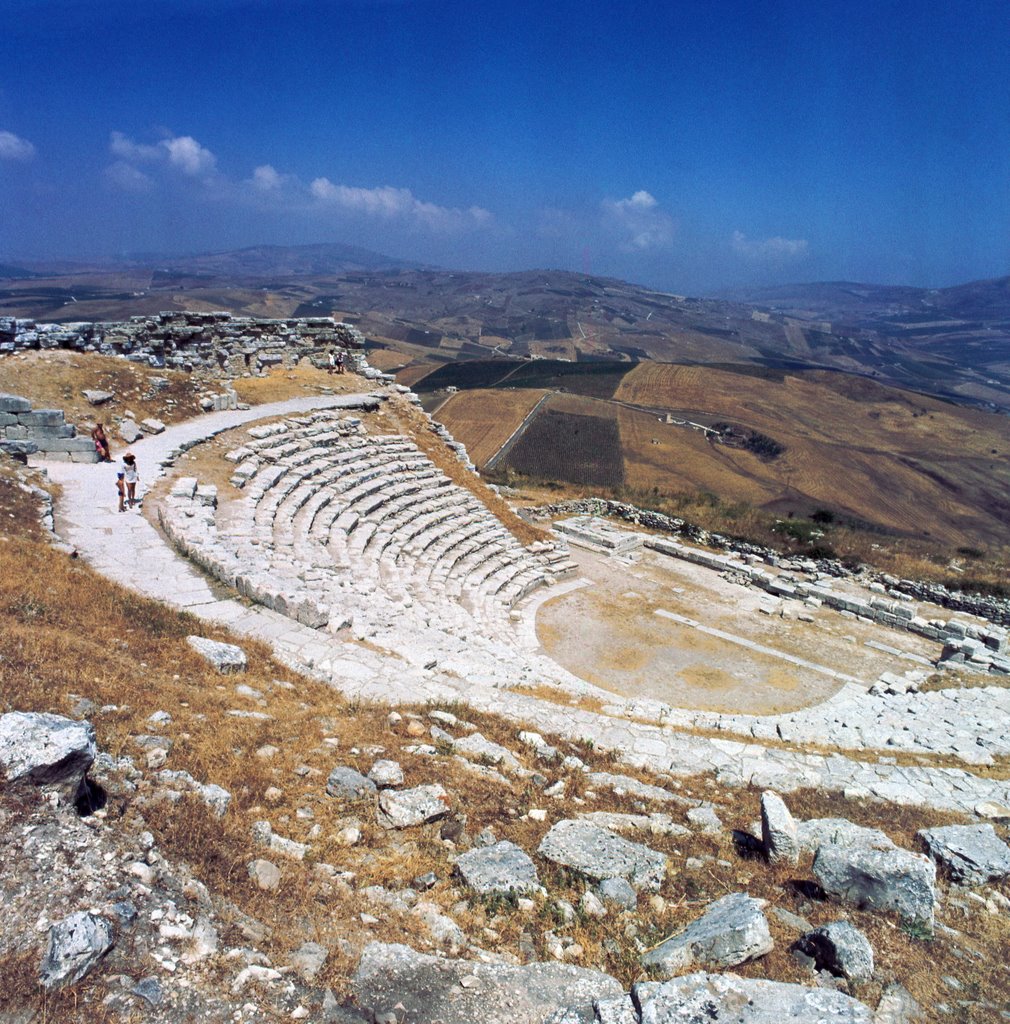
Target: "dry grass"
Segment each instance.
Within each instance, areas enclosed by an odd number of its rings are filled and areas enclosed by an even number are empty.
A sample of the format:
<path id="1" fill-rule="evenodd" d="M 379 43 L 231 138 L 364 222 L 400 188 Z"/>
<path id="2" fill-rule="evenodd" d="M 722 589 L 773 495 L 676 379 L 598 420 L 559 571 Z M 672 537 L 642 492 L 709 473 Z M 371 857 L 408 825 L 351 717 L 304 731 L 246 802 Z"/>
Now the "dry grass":
<path id="1" fill-rule="evenodd" d="M 125 418 L 128 411 L 139 420 L 151 417 L 170 423 L 190 418 L 200 412 L 198 399 L 207 382 L 198 376 L 180 371 L 160 369 L 114 357 L 59 350 L 29 351 L 0 359 L 0 391 L 22 395 L 32 401 L 34 408 L 55 408 L 63 410 L 67 422 L 74 423 L 83 434 L 98 420 L 108 424 Z M 82 395 L 84 389 L 111 391 L 116 397 L 99 407 L 92 407 Z M 152 377 L 168 381 L 167 387 L 154 388 L 151 383 Z M 113 431 L 108 431 L 115 447 L 116 441 Z"/>
<path id="2" fill-rule="evenodd" d="M 242 377 L 234 380 L 232 385 L 237 393 L 240 401 L 253 405 L 264 404 L 323 393 L 345 394 L 372 391 L 376 385 L 348 369 L 345 374 L 330 374 L 326 369 L 318 369 L 304 358 L 297 366 L 289 368 L 275 367 L 264 375 Z"/>
<path id="3" fill-rule="evenodd" d="M 628 493 L 651 494 L 655 502 L 691 501 L 694 495 L 717 495 L 727 521 L 722 528 L 742 533 L 752 524 L 765 533 L 778 517 L 805 516 L 822 507 L 855 526 L 850 535 L 840 530 L 836 545 L 844 543 L 856 554 L 875 543 L 936 552 L 948 559 L 957 547 L 982 548 L 982 558 L 1006 558 L 1005 523 L 1010 505 L 1010 472 L 1005 456 L 1010 447 L 1010 430 L 1006 418 L 837 374 L 810 372 L 775 379 L 700 366 L 642 363 L 624 378 L 612 402 L 562 394 L 551 398 L 553 408 L 619 420 Z M 678 418 L 709 424 L 724 421 L 768 435 L 786 447 L 780 457 L 767 461 L 743 449 L 709 442 L 702 433 L 662 421 L 668 411 Z M 480 419 L 481 404 L 493 392 L 479 391 L 466 399 L 468 414 L 453 427 L 464 444 L 480 444 L 488 425 Z M 716 530 L 720 528 L 710 510 L 705 516 Z M 443 410 L 451 417 L 458 395 Z"/>
<path id="4" fill-rule="evenodd" d="M 456 484 L 470 491 L 495 515 L 520 543 L 525 545 L 548 539 L 550 534 L 522 520 L 504 500 L 477 476 L 460 463 L 454 452 L 432 431 L 427 419 L 417 407 L 398 396 L 383 404 L 376 416 L 384 431 L 407 434 L 438 468 Z"/>
<path id="5" fill-rule="evenodd" d="M 637 811 L 637 801 L 602 791 L 589 793 L 582 773 L 544 769 L 568 784 L 563 799 L 547 799 L 531 781 L 501 782 L 476 775 L 450 758 L 414 756 L 406 752 L 411 709 L 399 726 L 389 726 L 386 708 L 347 703 L 331 689 L 280 668 L 263 645 L 242 639 L 251 663 L 243 677 L 217 677 L 186 645 L 185 636 L 194 630 L 227 641 L 235 638 L 118 588 L 39 542 L 0 547 L 0 698 L 4 707 L 66 712 L 68 692 L 117 709 L 93 715 L 101 749 L 142 758 L 131 737 L 152 731 L 146 717 L 160 707 L 174 716 L 165 733 L 174 741 L 168 765 L 229 788 L 234 803 L 222 821 L 193 799 L 176 805 L 124 801 L 109 812 L 153 831 L 165 856 L 187 862 L 196 877 L 272 930 L 261 945 L 277 963 L 306 938 L 321 942 L 332 952 L 321 982 L 345 991 L 357 948 L 372 938 L 426 945 L 425 931 L 415 919 L 364 902 L 356 889 L 371 882 L 399 889 L 429 870 L 440 879 L 424 897 L 452 912 L 472 942 L 518 954 L 523 936 L 532 936 L 537 956 L 548 956 L 543 934 L 552 928 L 583 947 L 575 962 L 602 967 L 628 984 L 642 978 L 628 928 L 648 947 L 682 927 L 716 897 L 742 888 L 821 925 L 840 916 L 838 907 L 812 900 L 792 883 L 809 875 L 809 863 L 792 872 L 741 858 L 728 835 L 645 838 L 670 857 L 671 871 L 657 901 L 642 896 L 634 920 L 613 913 L 601 922 L 578 915 L 572 925 L 561 924 L 557 900 L 578 904 L 585 884 L 571 873 L 539 863 L 551 898 L 525 911 L 508 898 L 481 899 L 465 895 L 453 881 L 438 824 L 401 833 L 382 830 L 374 822 L 369 805 L 347 805 L 324 796 L 326 773 L 337 762 L 366 770 L 378 755 L 400 760 L 410 785 L 436 781 L 447 787 L 471 837 L 486 827 L 532 851 L 552 822 L 588 810 Z M 844 911 L 875 945 L 882 980 L 895 975 L 926 1006 L 943 997 L 941 975 L 957 976 L 967 993 L 979 992 L 998 1002 L 1008 996 L 1000 955 L 1010 938 L 1007 920 L 981 912 L 965 918 L 953 909 L 944 915 L 965 937 L 924 940 L 883 915 Z M 788 800 L 800 817 L 838 815 L 886 830 L 896 840 L 916 849 L 915 830 L 952 820 L 950 815 L 848 802 L 816 790 L 794 794 Z M 278 833 L 313 845 L 308 863 L 278 860 L 284 877 L 277 893 L 265 894 L 250 885 L 244 865 L 263 852 L 251 844 L 250 825 L 260 818 L 269 818 Z M 709 777 L 671 783 L 684 798 L 713 800 L 728 827 L 747 828 L 759 811 L 757 791 L 724 791 Z M 810 981 L 787 951 L 793 935 L 775 921 L 776 950 L 740 973 L 800 982 Z M 454 705 L 448 709 L 475 724 L 488 739 L 516 748 L 517 725 L 492 716 Z M 614 769 L 615 755 L 561 741 L 561 750 L 576 753 L 596 769 Z M 356 847 L 342 848 L 334 836 L 350 818 L 360 821 L 364 838 Z M 312 869 L 317 860 L 355 874 L 354 889 Z M 235 707 L 266 710 L 269 721 L 238 720 L 226 712 Z M 233 689 L 239 681 L 263 693 L 261 700 L 240 697 Z M 881 988 L 876 982 L 852 990 L 872 1003 Z M 548 810 L 545 824 L 525 816 L 533 806 Z M 381 921 L 366 928 L 356 915 L 366 909 Z M 960 946 L 980 949 L 980 959 L 958 957 Z M 685 866 L 691 856 L 705 859 L 696 871 Z M 273 803 L 265 799 L 269 786 L 282 792 Z M 270 757 L 258 753 L 266 744 L 277 748 Z M 154 795 L 147 781 L 138 797 Z M 971 1019 L 997 1020 L 983 1012 Z M 242 943 L 239 931 L 225 939 Z"/>

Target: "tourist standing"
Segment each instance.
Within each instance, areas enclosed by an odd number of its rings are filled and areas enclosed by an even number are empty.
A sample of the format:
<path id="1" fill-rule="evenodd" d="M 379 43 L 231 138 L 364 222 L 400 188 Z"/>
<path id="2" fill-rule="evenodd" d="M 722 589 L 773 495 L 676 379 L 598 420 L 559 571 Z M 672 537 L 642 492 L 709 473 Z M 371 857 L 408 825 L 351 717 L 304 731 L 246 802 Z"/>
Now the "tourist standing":
<path id="1" fill-rule="evenodd" d="M 137 485 L 139 481 L 139 474 L 134 454 L 128 451 L 123 457 L 117 472 L 117 488 L 119 499 L 118 511 L 122 512 L 126 511 L 126 502 L 132 510 L 137 503 L 136 494 Z"/>

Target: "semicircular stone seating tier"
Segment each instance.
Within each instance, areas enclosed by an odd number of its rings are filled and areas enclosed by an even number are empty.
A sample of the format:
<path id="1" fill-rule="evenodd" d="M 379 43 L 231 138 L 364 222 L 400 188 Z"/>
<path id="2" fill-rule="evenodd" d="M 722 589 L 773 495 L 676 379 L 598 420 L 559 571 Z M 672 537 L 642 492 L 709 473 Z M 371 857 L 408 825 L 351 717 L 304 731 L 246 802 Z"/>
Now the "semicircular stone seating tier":
<path id="1" fill-rule="evenodd" d="M 543 543 L 525 549 L 471 492 L 449 480 L 412 441 L 401 435 L 366 434 L 359 419 L 326 410 L 248 429 L 249 442 L 225 456 L 235 464 L 231 483 L 242 489 L 242 496 L 218 510 L 216 488 L 199 485 L 195 478 L 178 478 L 161 509 L 162 525 L 175 544 L 192 559 L 244 595 L 312 627 L 335 631 L 348 625 L 361 637 L 394 639 L 397 649 L 432 650 L 416 633 L 436 630 L 472 644 L 494 646 L 496 657 L 517 642 L 515 630 L 503 629 L 514 605 L 533 591 L 576 569 L 565 553 Z"/>

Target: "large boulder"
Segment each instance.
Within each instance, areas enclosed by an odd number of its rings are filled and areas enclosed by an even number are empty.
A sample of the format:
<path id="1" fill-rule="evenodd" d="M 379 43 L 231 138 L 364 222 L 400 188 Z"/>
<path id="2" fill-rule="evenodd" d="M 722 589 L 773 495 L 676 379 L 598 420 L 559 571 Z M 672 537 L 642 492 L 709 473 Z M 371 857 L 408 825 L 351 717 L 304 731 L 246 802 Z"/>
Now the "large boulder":
<path id="1" fill-rule="evenodd" d="M 46 713 L 13 712 L 0 716 L 0 768 L 9 783 L 23 782 L 37 786 L 54 787 L 73 799 L 82 788 L 85 775 L 95 759 L 97 751 L 94 728 L 91 723 Z"/>
<path id="2" fill-rule="evenodd" d="M 815 854 L 821 846 L 828 845 L 843 847 L 869 847 L 884 850 L 896 849 L 895 845 L 886 834 L 879 830 L 858 825 L 845 819 L 812 819 L 797 823 L 797 834 L 801 849 Z"/>
<path id="3" fill-rule="evenodd" d="M 782 1024 L 786 1021 L 807 1022 L 819 1024 L 871 1024 L 873 1014 L 866 1005 L 838 991 L 822 988 L 809 988 L 801 985 L 738 977 L 731 974 L 695 973 L 671 980 L 650 991 L 639 985 L 635 992 L 642 990 L 640 1024 L 759 1024 Z"/>
<path id="4" fill-rule="evenodd" d="M 636 890 L 659 890 L 666 873 L 666 856 L 641 844 L 634 843 L 592 823 L 581 820 L 566 819 L 556 823 L 545 836 L 539 847 L 540 855 L 553 862 L 573 869 L 596 881 L 617 877 L 627 879 Z"/>
<path id="5" fill-rule="evenodd" d="M 536 963 L 520 966 L 441 958 L 422 954 L 402 944 L 370 943 L 364 950 L 352 983 L 358 1005 L 369 1008 L 379 1019 L 388 1014 L 402 1024 L 474 1024 L 541 1024 L 557 1007 L 571 1006 L 587 1021 L 593 1020 L 593 1002 L 598 999 L 615 999 L 624 995 L 623 987 L 613 977 L 595 970 L 555 963 Z"/>
<path id="6" fill-rule="evenodd" d="M 781 797 L 772 791 L 765 791 L 761 798 L 761 813 L 762 841 L 766 855 L 770 863 L 784 863 L 794 865 L 798 862 L 800 849 L 796 823 Z"/>
<path id="7" fill-rule="evenodd" d="M 934 917 L 936 867 L 928 857 L 898 848 L 880 850 L 869 846 L 825 844 L 819 848 L 812 869 L 818 882 L 827 894 L 858 908 L 871 908 L 896 912 L 908 922 L 932 928 Z"/>
<path id="8" fill-rule="evenodd" d="M 1006 878 L 1010 873 L 1010 847 L 999 838 L 991 824 L 953 825 L 919 831 L 918 835 L 926 845 L 930 856 L 949 870 L 952 879 L 956 882 L 968 885 L 980 885 L 992 880 Z"/>
<path id="9" fill-rule="evenodd" d="M 817 969 L 824 969 L 835 975 L 857 982 L 869 980 L 873 976 L 874 966 L 873 950 L 865 935 L 847 921 L 841 920 L 805 933 L 792 947 L 814 959 Z"/>
<path id="10" fill-rule="evenodd" d="M 455 867 L 463 882 L 471 889 L 481 894 L 514 892 L 518 894 L 525 894 L 540 887 L 536 868 L 531 858 L 519 846 L 507 841 L 502 841 L 490 846 L 473 849 L 463 854 L 457 859 Z"/>
<path id="11" fill-rule="evenodd" d="M 40 966 L 39 978 L 42 985 L 48 989 L 75 982 L 81 979 L 114 944 L 114 934 L 112 925 L 106 918 L 81 910 L 51 925 L 46 952 Z"/>
<path id="12" fill-rule="evenodd" d="M 642 956 L 642 965 L 668 978 L 693 965 L 716 968 L 732 967 L 767 954 L 774 946 L 767 921 L 762 911 L 765 901 L 752 898 L 744 893 L 732 893 L 712 903 L 702 915 L 681 932 L 665 941 Z"/>

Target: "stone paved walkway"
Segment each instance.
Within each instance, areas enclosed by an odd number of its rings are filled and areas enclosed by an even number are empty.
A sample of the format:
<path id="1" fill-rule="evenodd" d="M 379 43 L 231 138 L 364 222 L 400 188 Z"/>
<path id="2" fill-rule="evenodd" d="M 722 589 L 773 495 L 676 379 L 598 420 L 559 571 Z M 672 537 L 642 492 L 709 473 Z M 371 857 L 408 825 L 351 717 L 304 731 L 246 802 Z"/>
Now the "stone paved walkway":
<path id="1" fill-rule="evenodd" d="M 753 784 L 785 791 L 811 785 L 908 804 L 921 804 L 970 812 L 982 801 L 1010 804 L 1010 782 L 979 777 L 966 771 L 862 762 L 838 755 L 811 755 L 745 740 L 709 738 L 676 731 L 670 726 L 641 724 L 619 716 L 629 708 L 615 704 L 611 715 L 539 699 L 521 691 L 474 681 L 458 674 L 430 670 L 309 628 L 260 606 L 249 607 L 218 589 L 174 551 L 139 511 L 116 513 L 115 467 L 62 463 L 42 463 L 63 490 L 56 508 L 56 531 L 101 573 L 137 592 L 271 644 L 279 660 L 297 670 L 331 683 L 349 696 L 385 702 L 462 700 L 477 708 L 499 714 L 544 732 L 620 751 L 628 763 L 681 776 L 710 771 L 725 785 Z M 171 452 L 247 422 L 314 409 L 359 407 L 367 395 L 309 397 L 243 410 L 206 414 L 133 444 L 144 490 L 150 487 Z"/>

